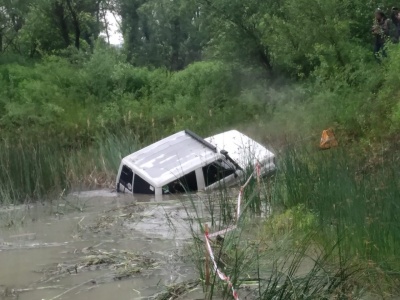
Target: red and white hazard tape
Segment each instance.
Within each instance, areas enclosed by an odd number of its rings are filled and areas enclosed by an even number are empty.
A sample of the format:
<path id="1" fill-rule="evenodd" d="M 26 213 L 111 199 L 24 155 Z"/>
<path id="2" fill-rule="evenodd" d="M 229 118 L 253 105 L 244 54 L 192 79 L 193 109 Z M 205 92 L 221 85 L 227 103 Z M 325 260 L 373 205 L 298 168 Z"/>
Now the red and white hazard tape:
<path id="1" fill-rule="evenodd" d="M 259 179 L 261 175 L 261 166 L 259 162 L 258 163 L 257 161 L 256 166 L 257 179 Z"/>
<path id="2" fill-rule="evenodd" d="M 210 244 L 210 238 L 225 234 L 237 228 L 237 225 L 233 225 L 227 228 L 211 234 L 207 230 L 205 233 L 205 238 L 207 250 L 212 261 L 214 269 L 220 279 L 227 282 L 228 285 L 232 291 L 233 296 L 235 300 L 239 300 L 238 294 L 234 288 L 232 283 L 229 277 L 225 275 L 222 271 L 219 270 Z M 247 186 L 256 172 L 257 180 L 259 181 L 261 174 L 261 165 L 257 162 L 255 167 L 255 171 L 249 177 L 245 183 L 241 188 L 238 196 L 237 209 L 237 213 L 236 218 L 238 223 L 241 212 L 241 202 L 244 190 Z"/>
<path id="3" fill-rule="evenodd" d="M 235 225 L 231 226 L 225 229 L 215 232 L 211 234 L 208 234 L 208 236 L 209 238 L 219 236 L 217 235 L 221 235 L 226 234 L 226 233 L 236 229 L 237 227 L 238 226 Z"/>
<path id="4" fill-rule="evenodd" d="M 227 283 L 229 287 L 232 291 L 233 298 L 236 300 L 239 300 L 238 294 L 234 288 L 232 283 L 229 277 L 225 275 L 222 271 L 219 270 L 211 247 L 209 238 L 211 237 L 209 235 L 206 231 L 205 236 L 205 238 L 207 249 L 213 264 L 214 270 L 217 274 L 219 278 Z"/>

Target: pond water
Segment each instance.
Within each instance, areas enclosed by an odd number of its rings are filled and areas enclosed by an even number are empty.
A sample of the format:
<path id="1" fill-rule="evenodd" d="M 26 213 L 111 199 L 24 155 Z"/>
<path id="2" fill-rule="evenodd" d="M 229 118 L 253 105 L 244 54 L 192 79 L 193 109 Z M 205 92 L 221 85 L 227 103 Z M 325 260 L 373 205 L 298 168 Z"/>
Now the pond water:
<path id="1" fill-rule="evenodd" d="M 160 203 L 147 196 L 136 197 L 104 191 L 93 191 L 82 193 L 76 193 L 52 202 L 1 208 L 0 213 L 0 299 L 17 299 L 21 300 L 44 299 L 48 300 L 63 299 L 96 299 L 100 300 L 119 299 L 163 299 L 162 294 L 168 287 L 181 282 L 191 282 L 188 288 L 192 291 L 184 299 L 204 299 L 201 286 L 194 281 L 199 277 L 192 263 L 185 256 L 185 247 L 190 241 L 190 234 L 187 219 L 189 213 L 182 204 L 182 199 L 164 198 Z"/>

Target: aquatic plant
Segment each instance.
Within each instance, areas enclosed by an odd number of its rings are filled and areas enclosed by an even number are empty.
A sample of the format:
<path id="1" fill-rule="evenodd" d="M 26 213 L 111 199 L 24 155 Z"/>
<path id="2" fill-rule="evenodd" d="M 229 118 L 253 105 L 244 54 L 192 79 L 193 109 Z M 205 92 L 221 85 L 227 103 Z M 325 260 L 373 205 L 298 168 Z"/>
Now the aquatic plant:
<path id="1" fill-rule="evenodd" d="M 0 141 L 0 203 L 10 203 L 23 202 L 47 198 L 51 199 L 57 196 L 65 189 L 85 189 L 99 187 L 114 186 L 115 177 L 121 158 L 135 150 L 138 144 L 136 137 L 133 133 L 128 131 L 118 136 L 111 134 L 106 134 L 98 137 L 88 146 L 70 149 L 64 145 L 63 141 L 55 140 L 45 141 L 4 139 Z"/>
<path id="2" fill-rule="evenodd" d="M 304 226 L 288 228 L 285 232 L 272 232 L 264 223 L 263 218 L 244 217 L 237 229 L 224 235 L 213 238 L 212 247 L 219 269 L 229 277 L 240 298 L 261 299 L 314 299 L 326 297 L 339 297 L 351 294 L 355 300 L 360 290 L 356 283 L 363 266 L 355 264 L 349 259 L 343 258 L 341 264 L 337 264 L 337 252 L 338 244 L 320 244 L 316 235 L 312 230 L 312 221 L 307 221 L 307 226 L 311 230 L 304 231 Z M 193 228 L 193 244 L 188 251 L 198 269 L 203 284 L 207 299 L 217 298 L 222 294 L 229 299 L 232 293 L 226 283 L 220 280 L 217 273 L 213 271 L 211 262 L 205 249 L 204 234 Z M 212 233 L 222 226 L 212 226 Z M 207 272 L 210 272 L 210 278 L 207 285 Z M 302 215 L 302 210 L 298 210 L 297 216 Z M 209 268 L 205 267 L 208 260 Z"/>
<path id="3" fill-rule="evenodd" d="M 392 271 L 398 269 L 398 263 L 400 241 L 398 237 L 399 231 L 400 208 L 398 202 L 400 187 L 398 179 L 399 174 L 399 165 L 396 158 L 386 154 L 374 168 L 366 172 L 363 167 L 362 160 L 353 157 L 344 149 L 336 149 L 331 151 L 315 152 L 304 149 L 288 149 L 282 157 L 280 169 L 282 175 L 280 184 L 279 195 L 275 198 L 276 204 L 289 208 L 302 204 L 309 210 L 314 212 L 320 229 L 328 239 L 333 236 L 342 236 L 342 251 L 346 251 L 350 255 L 373 261 L 381 268 Z"/>
<path id="4" fill-rule="evenodd" d="M 230 277 L 233 284 L 242 293 L 253 293 L 254 297 L 260 299 L 316 299 L 333 297 L 358 298 L 363 292 L 381 296 L 389 294 L 398 295 L 399 269 L 399 208 L 397 201 L 400 188 L 398 181 L 399 167 L 396 158 L 386 155 L 365 172 L 365 164 L 371 160 L 352 156 L 353 152 L 341 148 L 328 151 L 298 148 L 288 148 L 281 152 L 278 171 L 267 192 L 266 185 L 268 179 L 264 179 L 260 194 L 255 180 L 244 194 L 242 206 L 243 212 L 239 222 L 225 216 L 235 215 L 237 190 L 223 190 L 202 200 L 209 213 L 209 218 L 204 217 L 204 211 L 199 211 L 192 224 L 193 246 L 189 249 L 204 284 L 206 280 L 204 233 L 200 230 L 207 222 L 213 233 L 235 223 L 239 228 L 216 238 L 212 245 L 218 266 Z M 205 286 L 209 299 L 221 292 L 229 293 L 227 286 L 211 271 L 210 286 Z M 192 209 L 199 208 L 198 202 L 192 201 Z"/>

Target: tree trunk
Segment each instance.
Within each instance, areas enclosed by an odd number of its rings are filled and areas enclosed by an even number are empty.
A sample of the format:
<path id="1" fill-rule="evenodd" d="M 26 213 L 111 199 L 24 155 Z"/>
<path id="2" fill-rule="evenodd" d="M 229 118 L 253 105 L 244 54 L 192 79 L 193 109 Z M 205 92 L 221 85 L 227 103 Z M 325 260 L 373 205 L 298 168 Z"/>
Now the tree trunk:
<path id="1" fill-rule="evenodd" d="M 72 6 L 71 0 L 67 0 L 67 4 L 72 17 L 75 34 L 75 46 L 78 50 L 80 47 L 80 37 L 81 33 L 79 19 L 76 11 Z"/>
<path id="2" fill-rule="evenodd" d="M 104 29 L 106 34 L 107 39 L 107 43 L 110 44 L 110 38 L 109 29 L 108 31 L 109 24 L 106 17 L 106 11 L 103 6 L 102 9 L 102 14 L 101 12 L 102 16 L 104 25 Z"/>
<path id="3" fill-rule="evenodd" d="M 181 34 L 180 21 L 178 17 L 176 17 L 172 22 L 172 31 L 173 29 L 171 45 L 172 47 L 171 59 L 170 68 L 173 71 L 177 71 L 181 69 L 182 69 L 182 64 L 180 60 L 180 48 Z"/>
<path id="4" fill-rule="evenodd" d="M 268 53 L 267 55 L 268 51 L 261 46 L 260 45 L 259 55 L 260 61 L 262 64 L 265 70 L 269 76 L 271 76 L 273 72 L 273 67 L 272 67 L 270 59 Z"/>
<path id="5" fill-rule="evenodd" d="M 63 4 L 59 1 L 55 1 L 53 10 L 55 15 L 56 23 L 58 23 L 59 28 L 64 41 L 66 47 L 68 47 L 69 46 L 71 42 L 70 41 L 68 27 L 65 17 L 65 13 Z"/>

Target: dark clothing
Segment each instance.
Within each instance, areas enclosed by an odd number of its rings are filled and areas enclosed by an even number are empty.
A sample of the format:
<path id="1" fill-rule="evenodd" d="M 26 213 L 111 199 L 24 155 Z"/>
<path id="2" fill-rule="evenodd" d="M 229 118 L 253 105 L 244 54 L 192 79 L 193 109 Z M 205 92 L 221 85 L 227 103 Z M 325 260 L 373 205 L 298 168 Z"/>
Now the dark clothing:
<path id="1" fill-rule="evenodd" d="M 374 48 L 374 53 L 375 57 L 379 62 L 382 55 L 382 57 L 387 57 L 387 55 L 384 47 L 384 43 L 382 43 L 376 42 Z"/>
<path id="2" fill-rule="evenodd" d="M 397 37 L 397 42 L 399 42 L 400 36 L 400 22 L 397 22 L 397 24 L 395 24 L 396 35 Z"/>
<path id="3" fill-rule="evenodd" d="M 396 44 L 399 43 L 400 33 L 399 28 L 400 30 L 400 23 L 398 18 L 399 10 L 397 7 L 392 7 L 390 19 L 390 33 L 391 41 Z"/>
<path id="4" fill-rule="evenodd" d="M 390 21 L 387 19 L 382 19 L 381 21 L 377 21 L 372 30 L 375 37 L 374 54 L 377 60 L 380 61 L 380 56 L 386 57 L 386 53 L 384 48 L 386 39 L 389 37 L 390 33 Z"/>
<path id="5" fill-rule="evenodd" d="M 391 19 L 393 20 L 388 20 L 388 29 L 390 40 L 391 42 L 395 44 L 399 43 L 399 36 L 400 38 L 399 31 L 400 27 L 399 26 L 399 22 L 395 19 Z"/>
<path id="6" fill-rule="evenodd" d="M 389 36 L 390 32 L 390 21 L 387 19 L 383 19 L 385 20 L 377 21 L 373 27 L 373 33 L 375 36 L 376 42 L 380 44 L 384 44 L 387 37 Z"/>

